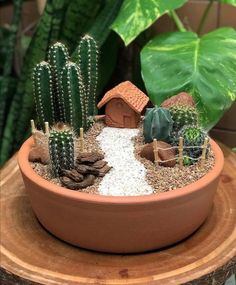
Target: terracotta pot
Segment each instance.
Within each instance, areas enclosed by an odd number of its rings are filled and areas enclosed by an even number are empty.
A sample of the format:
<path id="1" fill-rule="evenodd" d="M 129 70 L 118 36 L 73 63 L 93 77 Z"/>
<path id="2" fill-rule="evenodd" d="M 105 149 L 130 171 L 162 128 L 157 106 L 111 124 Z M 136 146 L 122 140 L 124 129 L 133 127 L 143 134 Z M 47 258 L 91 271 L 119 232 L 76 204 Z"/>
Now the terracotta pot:
<path id="1" fill-rule="evenodd" d="M 29 151 L 33 142 L 32 139 L 28 139 L 20 149 L 18 159 L 20 168 L 32 207 L 39 221 L 46 229 L 57 237 L 69 243 L 83 248 L 106 252 L 117 253 L 132 253 L 152 250 L 164 247 L 175 243 L 185 238 L 195 231 L 206 219 L 211 209 L 213 202 L 213 198 L 217 188 L 220 174 L 223 168 L 224 158 L 221 150 L 217 144 L 211 140 L 212 148 L 215 154 L 215 166 L 209 173 L 199 180 L 185 187 L 157 195 L 153 195 L 134 197 L 118 197 L 94 195 L 70 190 L 55 185 L 45 180 L 34 172 L 28 160 Z"/>

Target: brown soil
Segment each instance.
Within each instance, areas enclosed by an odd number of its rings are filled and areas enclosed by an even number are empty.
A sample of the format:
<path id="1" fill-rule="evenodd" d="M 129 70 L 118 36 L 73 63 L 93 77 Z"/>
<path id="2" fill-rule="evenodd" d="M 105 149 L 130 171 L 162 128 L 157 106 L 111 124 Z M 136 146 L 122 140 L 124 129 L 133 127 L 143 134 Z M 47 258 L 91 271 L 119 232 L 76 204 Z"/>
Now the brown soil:
<path id="1" fill-rule="evenodd" d="M 154 190 L 153 193 L 156 194 L 173 190 L 187 185 L 198 180 L 202 177 L 213 167 L 214 163 L 214 157 L 212 152 L 209 153 L 208 158 L 202 168 L 198 162 L 193 165 L 186 167 L 180 168 L 177 163 L 176 166 L 169 168 L 171 167 L 156 166 L 151 162 L 139 156 L 139 152 L 144 143 L 142 132 L 143 132 L 141 123 L 139 127 L 140 130 L 138 136 L 134 139 L 135 153 L 136 159 L 142 162 L 147 170 L 146 179 L 148 183 L 152 186 Z M 103 153 L 96 139 L 96 138 L 100 133 L 104 126 L 103 122 L 97 122 L 84 136 L 84 147 L 86 152 L 95 151 Z M 36 173 L 43 177 L 43 178 L 61 186 L 60 180 L 53 178 L 50 168 L 50 165 L 43 165 L 39 163 L 31 163 L 32 167 Z M 102 179 L 103 178 L 99 177 L 95 179 L 95 184 L 86 188 L 80 190 L 84 192 L 92 194 L 98 194 L 98 188 L 99 184 Z M 79 151 L 79 141 L 76 142 L 76 153 L 80 152 Z"/>

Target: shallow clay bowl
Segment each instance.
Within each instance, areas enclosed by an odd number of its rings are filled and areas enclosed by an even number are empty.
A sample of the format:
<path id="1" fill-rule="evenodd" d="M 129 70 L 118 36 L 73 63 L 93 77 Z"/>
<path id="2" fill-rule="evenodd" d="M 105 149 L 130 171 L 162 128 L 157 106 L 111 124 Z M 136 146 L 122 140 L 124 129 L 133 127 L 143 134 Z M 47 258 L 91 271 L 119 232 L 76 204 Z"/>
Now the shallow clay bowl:
<path id="1" fill-rule="evenodd" d="M 211 209 L 213 202 L 213 198 L 217 188 L 220 174 L 223 168 L 224 158 L 221 150 L 217 144 L 212 140 L 210 141 L 215 157 L 215 166 L 204 177 L 193 183 L 185 187 L 160 194 L 134 197 L 119 197 L 105 196 L 83 193 L 77 191 L 73 191 L 56 185 L 47 181 L 35 173 L 28 160 L 29 151 L 34 141 L 30 138 L 21 147 L 18 158 L 20 170 L 21 170 L 26 190 L 29 196 L 32 207 L 39 221 L 46 229 L 57 237 L 69 243 L 83 248 L 106 252 L 117 253 L 131 253 L 142 252 L 161 248 L 175 243 L 185 238 L 194 232 L 204 221 L 207 217 Z"/>

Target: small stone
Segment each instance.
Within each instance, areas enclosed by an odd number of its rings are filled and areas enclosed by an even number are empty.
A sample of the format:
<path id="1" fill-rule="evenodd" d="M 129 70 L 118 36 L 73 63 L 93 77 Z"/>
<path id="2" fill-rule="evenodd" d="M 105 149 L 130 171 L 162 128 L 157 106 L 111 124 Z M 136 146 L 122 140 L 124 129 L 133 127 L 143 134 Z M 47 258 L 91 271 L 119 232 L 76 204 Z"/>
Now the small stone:
<path id="1" fill-rule="evenodd" d="M 78 164 L 76 168 L 77 171 L 82 174 L 92 174 L 96 176 L 100 175 L 99 174 L 99 170 L 91 166 L 82 164 Z"/>
<path id="2" fill-rule="evenodd" d="M 61 183 L 68 188 L 72 190 L 75 190 L 85 188 L 94 184 L 95 180 L 95 177 L 96 176 L 88 174 L 82 182 L 76 182 L 69 178 L 64 176 L 65 177 L 61 177 Z"/>
<path id="3" fill-rule="evenodd" d="M 185 106 L 195 107 L 195 103 L 191 95 L 185 92 L 182 92 L 165 100 L 161 105 L 161 107 L 165 108 L 169 108 L 174 105 L 178 105 Z"/>
<path id="4" fill-rule="evenodd" d="M 48 151 L 44 146 L 40 145 L 36 145 L 32 147 L 29 153 L 29 158 L 28 158 L 30 162 L 38 162 L 46 165 L 47 164 L 49 163 L 49 155 Z"/>
<path id="5" fill-rule="evenodd" d="M 92 152 L 90 153 L 82 153 L 78 155 L 77 159 L 77 163 L 93 163 L 97 161 L 102 160 L 104 157 L 104 155 L 96 152 Z"/>
<path id="6" fill-rule="evenodd" d="M 96 161 L 92 166 L 97 169 L 101 169 L 102 168 L 106 165 L 107 165 L 107 162 L 103 160 L 98 160 L 100 161 Z"/>
<path id="7" fill-rule="evenodd" d="M 65 176 L 71 179 L 76 182 L 81 182 L 84 178 L 84 176 L 82 174 L 78 173 L 79 172 L 75 169 L 71 169 L 73 170 L 64 170 L 63 169 L 62 174 Z"/>
<path id="8" fill-rule="evenodd" d="M 107 165 L 105 165 L 105 166 L 99 169 L 99 177 L 104 177 L 105 176 L 107 172 L 109 172 L 112 167 L 111 167 Z"/>
<path id="9" fill-rule="evenodd" d="M 171 167 L 175 166 L 176 162 L 175 155 L 175 150 L 173 149 L 165 150 L 159 149 L 158 152 L 159 159 L 162 161 L 173 159 L 171 161 L 165 162 L 161 162 L 161 165 L 167 167 Z M 145 144 L 139 154 L 142 157 L 146 158 L 146 159 L 151 161 L 154 162 L 155 158 L 154 156 L 153 143 L 148 143 L 150 144 Z M 157 147 L 165 149 L 173 147 L 169 144 L 161 141 L 157 141 Z"/>

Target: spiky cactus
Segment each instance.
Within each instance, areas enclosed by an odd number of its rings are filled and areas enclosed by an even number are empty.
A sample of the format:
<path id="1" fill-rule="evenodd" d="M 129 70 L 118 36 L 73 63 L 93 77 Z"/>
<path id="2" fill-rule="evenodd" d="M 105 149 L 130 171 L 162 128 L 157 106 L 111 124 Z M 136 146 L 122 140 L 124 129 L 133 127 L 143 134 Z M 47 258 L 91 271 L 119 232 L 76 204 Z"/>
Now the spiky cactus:
<path id="1" fill-rule="evenodd" d="M 62 101 L 64 113 L 65 121 L 73 127 L 77 132 L 81 126 L 86 128 L 87 124 L 88 105 L 87 98 L 85 95 L 85 92 L 83 83 L 80 70 L 76 64 L 71 62 L 67 62 L 61 73 Z"/>
<path id="2" fill-rule="evenodd" d="M 37 113 L 40 125 L 43 126 L 45 121 L 49 122 L 51 125 L 53 122 L 55 113 L 53 96 L 52 79 L 52 74 L 50 64 L 44 61 L 38 64 L 37 64 L 33 71 L 33 79 L 34 95 Z"/>
<path id="3" fill-rule="evenodd" d="M 174 105 L 169 108 L 170 112 L 173 122 L 173 132 L 177 133 L 176 134 L 186 125 L 197 125 L 198 123 L 198 113 L 195 107 L 188 106 Z"/>
<path id="4" fill-rule="evenodd" d="M 56 111 L 54 121 L 57 122 L 65 122 L 64 112 L 62 103 L 61 98 L 61 83 L 60 78 L 61 72 L 63 68 L 69 59 L 69 56 L 68 51 L 64 44 L 63 44 L 59 42 L 56 43 L 50 47 L 48 54 L 48 60 L 51 67 L 52 72 L 53 76 L 53 87 L 54 97 L 53 95 L 54 103 L 54 107 Z"/>
<path id="5" fill-rule="evenodd" d="M 50 132 L 49 141 L 49 153 L 51 162 L 51 166 L 55 177 L 59 177 L 62 173 L 63 170 L 69 170 L 73 168 L 74 166 L 74 137 L 73 132 L 70 128 L 66 127 L 61 123 L 60 123 Z"/>
<path id="6" fill-rule="evenodd" d="M 78 47 L 78 64 L 80 68 L 82 76 L 84 83 L 86 96 L 88 101 L 88 116 L 92 116 L 96 115 L 97 111 L 96 104 L 96 98 L 98 78 L 98 48 L 96 42 L 91 36 L 87 35 L 85 35 L 81 40 Z"/>
<path id="7" fill-rule="evenodd" d="M 145 115 L 144 122 L 144 133 L 145 143 L 148 143 L 153 141 L 153 139 L 156 139 L 168 142 L 172 129 L 172 125 L 173 123 L 170 112 L 168 109 L 157 107 L 153 107 L 155 108 L 148 108 Z"/>
<path id="8" fill-rule="evenodd" d="M 207 134 L 201 127 L 192 125 L 188 125 L 184 127 L 179 131 L 178 135 L 179 137 L 183 137 L 184 141 L 184 147 L 188 147 L 192 146 L 192 148 L 185 148 L 183 153 L 185 157 L 186 156 L 185 160 L 185 164 L 190 164 L 194 162 L 194 161 L 189 159 L 188 157 L 193 158 L 195 159 L 200 157 L 202 153 L 202 148 L 201 148 L 204 143 L 205 139 L 208 137 Z"/>

